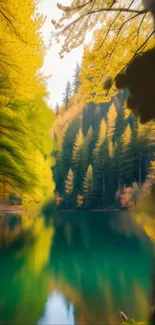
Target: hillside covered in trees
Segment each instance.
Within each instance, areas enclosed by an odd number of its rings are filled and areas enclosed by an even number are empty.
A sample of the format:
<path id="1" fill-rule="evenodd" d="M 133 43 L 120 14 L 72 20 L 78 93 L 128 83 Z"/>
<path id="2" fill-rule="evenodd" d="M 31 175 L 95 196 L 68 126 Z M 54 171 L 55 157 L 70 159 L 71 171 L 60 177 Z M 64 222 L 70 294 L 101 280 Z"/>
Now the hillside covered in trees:
<path id="1" fill-rule="evenodd" d="M 136 205 L 139 200 L 149 193 L 153 177 L 154 167 L 155 134 L 154 125 L 151 121 L 144 125 L 140 124 L 138 118 L 132 115 L 129 111 L 125 109 L 125 102 L 128 92 L 126 91 L 115 95 L 110 102 L 96 104 L 92 102 L 85 104 L 84 97 L 80 92 L 76 92 L 71 98 L 66 109 L 65 105 L 60 109 L 53 127 L 53 138 L 57 140 L 58 144 L 57 150 L 53 152 L 56 162 L 53 171 L 53 175 L 56 186 L 56 202 L 59 207 L 69 209 L 74 208 L 101 209 L 126 207 L 132 205 Z"/>

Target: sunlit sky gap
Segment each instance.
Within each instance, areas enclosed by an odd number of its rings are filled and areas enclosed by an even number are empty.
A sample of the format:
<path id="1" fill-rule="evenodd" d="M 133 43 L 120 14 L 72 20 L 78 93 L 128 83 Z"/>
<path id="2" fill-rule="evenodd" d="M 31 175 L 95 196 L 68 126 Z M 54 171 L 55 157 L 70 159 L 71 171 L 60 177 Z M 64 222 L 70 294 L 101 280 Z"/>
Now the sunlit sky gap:
<path id="1" fill-rule="evenodd" d="M 64 56 L 64 59 L 60 59 L 59 54 L 61 47 L 62 41 L 58 45 L 53 38 L 51 48 L 47 52 L 43 68 L 43 73 L 46 75 L 51 75 L 48 81 L 48 89 L 50 93 L 50 97 L 49 102 L 52 108 L 55 108 L 57 101 L 60 106 L 62 103 L 62 95 L 64 91 L 67 82 L 69 79 L 72 83 L 74 71 L 77 62 L 81 63 L 81 61 L 83 50 L 83 46 L 80 46 L 79 48 L 72 50 L 72 52 L 68 54 L 67 52 Z M 58 19 L 61 15 L 61 11 L 56 7 L 57 0 L 40 0 L 39 6 L 38 8 L 40 12 L 47 16 L 47 18 L 42 30 L 46 46 L 48 46 L 51 34 L 52 28 L 51 19 Z M 66 5 L 71 2 L 67 0 L 62 0 L 63 4 Z"/>

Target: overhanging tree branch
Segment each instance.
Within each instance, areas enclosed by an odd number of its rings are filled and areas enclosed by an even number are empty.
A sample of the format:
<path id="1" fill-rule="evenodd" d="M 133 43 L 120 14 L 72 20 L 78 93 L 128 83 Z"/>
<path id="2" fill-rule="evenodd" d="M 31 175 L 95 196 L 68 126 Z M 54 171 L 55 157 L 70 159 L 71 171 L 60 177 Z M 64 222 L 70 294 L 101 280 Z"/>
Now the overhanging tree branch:
<path id="1" fill-rule="evenodd" d="M 155 34 L 155 30 L 153 30 L 147 38 L 136 51 L 132 57 L 128 62 L 117 74 L 113 80 L 112 84 L 111 82 L 111 86 L 110 89 L 111 88 L 116 80 L 117 76 L 123 72 L 128 66 L 135 57 L 136 55 L 140 54 L 148 42 L 151 37 Z M 108 96 L 110 90 L 109 88 L 107 92 L 106 95 Z"/>
<path id="2" fill-rule="evenodd" d="M 76 6 L 77 7 L 72 7 L 62 6 L 62 5 L 58 3 L 57 6 L 58 8 L 66 12 L 77 10 L 83 9 L 85 7 L 92 2 L 93 2 L 93 0 L 89 0 L 88 2 L 82 5 Z"/>
<path id="3" fill-rule="evenodd" d="M 134 13 L 138 15 L 136 16 L 144 14 L 150 11 L 151 11 L 152 6 L 149 6 L 148 8 L 141 10 L 126 8 L 112 8 L 114 7 L 108 8 L 102 8 L 94 10 L 89 11 L 87 12 L 75 19 L 65 27 L 65 26 L 63 27 L 61 31 L 58 32 L 53 34 L 52 37 L 58 36 L 59 35 L 64 32 L 70 27 L 74 24 L 76 23 L 83 18 L 89 15 L 90 15 L 102 12 L 115 12 Z"/>
<path id="4" fill-rule="evenodd" d="M 98 49 L 97 50 L 97 51 L 100 50 L 108 36 L 109 32 L 110 32 L 113 25 L 119 16 L 121 12 L 118 12 L 117 14 L 110 25 L 107 31 L 105 36 L 102 41 Z M 132 1 L 129 6 L 128 9 L 130 9 L 130 8 L 134 2 L 134 0 L 132 0 Z"/>

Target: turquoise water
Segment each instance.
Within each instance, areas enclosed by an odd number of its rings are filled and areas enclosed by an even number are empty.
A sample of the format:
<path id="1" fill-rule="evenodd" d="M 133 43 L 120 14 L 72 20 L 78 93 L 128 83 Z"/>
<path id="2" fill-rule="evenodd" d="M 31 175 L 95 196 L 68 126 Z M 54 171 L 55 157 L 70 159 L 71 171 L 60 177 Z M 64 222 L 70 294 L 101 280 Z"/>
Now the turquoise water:
<path id="1" fill-rule="evenodd" d="M 62 212 L 47 220 L 40 219 L 37 224 L 32 230 L 32 234 L 17 242 L 13 245 L 1 248 L 0 255 L 0 324 L 15 325 L 19 324 L 23 325 L 30 324 L 46 325 L 92 324 L 110 324 L 114 325 L 119 323 L 119 312 L 123 311 L 128 317 L 138 320 L 145 320 L 148 313 L 148 304 L 151 292 L 152 250 L 151 244 L 142 232 L 135 227 L 126 213 L 110 212 Z M 13 226 L 10 231 L 15 231 Z"/>

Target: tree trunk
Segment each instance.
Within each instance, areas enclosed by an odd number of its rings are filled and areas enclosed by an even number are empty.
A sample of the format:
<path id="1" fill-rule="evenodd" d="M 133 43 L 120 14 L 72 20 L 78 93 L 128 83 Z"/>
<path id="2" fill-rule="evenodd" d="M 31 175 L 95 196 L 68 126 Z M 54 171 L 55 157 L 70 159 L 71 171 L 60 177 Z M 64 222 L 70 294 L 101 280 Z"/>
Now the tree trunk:
<path id="1" fill-rule="evenodd" d="M 103 191 L 103 198 L 105 195 L 105 177 L 103 177 L 102 187 Z"/>

